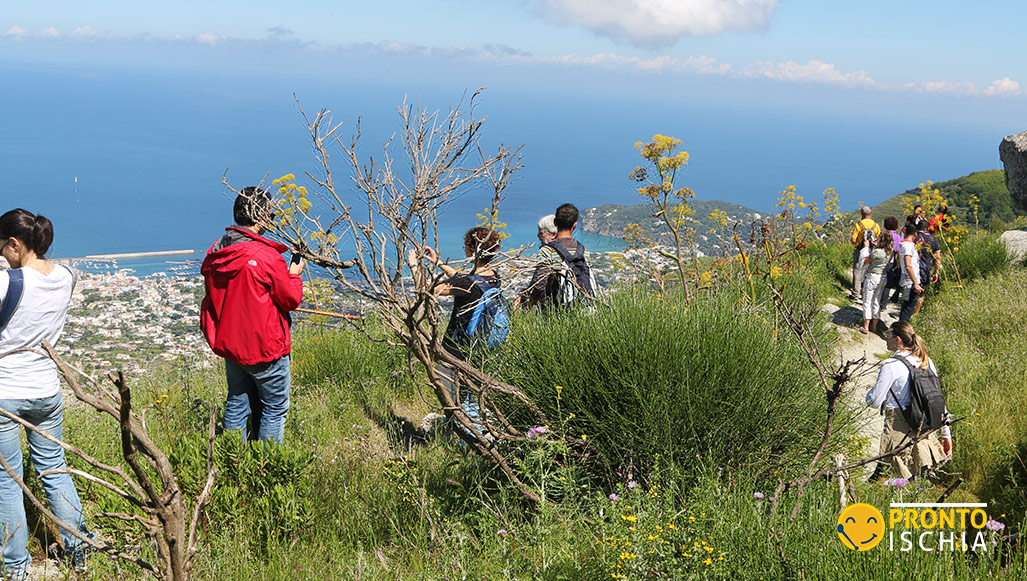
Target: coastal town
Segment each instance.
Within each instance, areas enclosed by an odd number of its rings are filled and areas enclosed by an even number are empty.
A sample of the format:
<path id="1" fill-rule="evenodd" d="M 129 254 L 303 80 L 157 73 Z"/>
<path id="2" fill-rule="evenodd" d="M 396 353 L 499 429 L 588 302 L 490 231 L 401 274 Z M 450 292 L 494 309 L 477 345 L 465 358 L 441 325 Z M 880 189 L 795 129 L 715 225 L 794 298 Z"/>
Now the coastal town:
<path id="1" fill-rule="evenodd" d="M 73 295 L 63 337 L 57 349 L 85 370 L 121 370 L 128 374 L 141 374 L 159 362 L 185 358 L 202 367 L 214 365 L 215 359 L 199 330 L 199 306 L 203 293 L 203 278 L 158 276 L 136 277 L 124 269 L 111 274 L 81 273 Z"/>

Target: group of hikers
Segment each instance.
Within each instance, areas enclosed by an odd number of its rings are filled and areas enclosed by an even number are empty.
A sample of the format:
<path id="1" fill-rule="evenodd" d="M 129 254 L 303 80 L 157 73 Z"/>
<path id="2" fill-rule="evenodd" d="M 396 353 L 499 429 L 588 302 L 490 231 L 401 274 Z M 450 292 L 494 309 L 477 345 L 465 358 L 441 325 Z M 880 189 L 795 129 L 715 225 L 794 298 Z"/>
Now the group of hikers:
<path id="1" fill-rule="evenodd" d="M 896 290 L 890 300 L 901 301 L 899 317 L 886 331 L 887 348 L 895 354 L 882 364 L 875 384 L 866 395 L 867 405 L 881 409 L 886 418 L 879 451 L 883 455 L 902 450 L 890 457 L 890 466 L 899 477 L 908 479 L 918 476 L 951 458 L 953 451 L 952 435 L 936 369 L 929 357 L 922 338 L 916 334 L 910 321 L 921 310 L 929 285 L 938 282 L 942 266 L 940 244 L 934 235 L 948 227 L 952 220 L 946 206 L 928 220 L 921 205 L 917 205 L 900 230 L 897 217 L 888 217 L 883 222 L 883 229 L 873 220 L 871 207 L 862 206 L 860 220 L 855 224 L 851 237 L 853 247 L 853 298 L 861 304 L 863 313 L 862 333 L 885 333 L 880 321 L 882 304 L 889 289 Z M 908 409 L 922 405 L 935 407 L 934 418 L 913 418 Z M 889 465 L 879 461 L 871 477 L 872 481 L 882 478 Z"/>
<path id="2" fill-rule="evenodd" d="M 890 300 L 902 302 L 898 320 L 908 322 L 921 310 L 929 285 L 938 282 L 942 266 L 940 244 L 934 235 L 946 228 L 951 222 L 947 207 L 943 206 L 937 215 L 930 219 L 925 218 L 922 206 L 917 205 L 900 230 L 897 217 L 888 217 L 883 222 L 884 229 L 871 217 L 872 209 L 866 205 L 861 208 L 861 219 L 855 224 L 851 238 L 853 246 L 852 273 L 853 283 L 852 298 L 862 305 L 863 315 L 862 333 L 883 333 L 880 323 L 880 314 L 888 288 L 896 290 Z"/>
<path id="3" fill-rule="evenodd" d="M 19 208 L 0 215 L 0 252 L 10 268 L 0 272 L 0 429 L 0 453 L 5 465 L 0 472 L 0 537 L 3 553 L 2 578 L 12 580 L 25 579 L 31 559 L 27 549 L 29 533 L 20 483 L 23 473 L 20 426 L 26 424 L 30 455 L 54 515 L 64 524 L 59 527 L 67 558 L 77 570 L 84 570 L 88 546 L 81 538 L 93 538 L 84 525 L 81 503 L 66 465 L 62 446 L 63 406 L 56 364 L 38 349 L 44 340 L 53 346 L 60 339 L 77 277 L 74 271 L 44 258 L 54 238 L 50 220 Z M 201 307 L 201 329 L 212 351 L 225 359 L 227 391 L 223 429 L 241 431 L 242 440 L 282 443 L 290 398 L 291 314 L 302 302 L 304 261 L 295 253 L 289 263 L 281 257 L 288 247 L 264 236 L 274 219 L 274 205 L 267 191 L 250 187 L 241 191 L 233 206 L 234 224 L 209 248 L 201 267 L 206 292 Z M 934 249 L 932 266 L 922 270 L 922 255 L 915 250 L 921 232 L 929 231 L 929 222 L 915 215 L 899 236 L 894 219 L 885 221 L 886 236 L 870 217 L 870 208 L 863 208 L 863 217 L 853 234 L 854 262 L 868 265 L 857 279 L 857 290 L 872 298 L 864 326 L 878 328 L 883 259 L 897 252 L 902 258 L 903 315 L 888 331 L 888 347 L 896 354 L 882 365 L 877 383 L 867 396 L 867 404 L 885 409 L 886 419 L 880 452 L 902 451 L 889 459 L 896 473 L 908 479 L 952 455 L 952 441 L 946 425 L 939 435 L 923 435 L 925 421 L 907 413 L 920 398 L 924 381 L 937 383 L 937 373 L 921 340 L 908 321 L 919 307 L 927 280 L 936 281 L 940 262 Z M 503 339 L 498 308 L 485 308 L 500 296 L 501 279 L 494 261 L 500 254 L 499 235 L 486 227 L 476 227 L 464 235 L 465 272 L 442 261 L 434 247 L 413 248 L 406 256 L 416 275 L 422 260 L 445 276 L 430 289 L 437 295 L 451 295 L 454 303 L 443 342 L 445 349 L 460 358 L 475 348 L 475 340 Z M 518 294 L 510 308 L 558 309 L 593 298 L 598 290 L 583 244 L 573 238 L 580 214 L 573 204 L 564 204 L 538 222 L 538 261 L 530 282 Z M 465 400 L 454 385 L 453 401 Z M 911 438 L 920 438 L 909 448 Z"/>

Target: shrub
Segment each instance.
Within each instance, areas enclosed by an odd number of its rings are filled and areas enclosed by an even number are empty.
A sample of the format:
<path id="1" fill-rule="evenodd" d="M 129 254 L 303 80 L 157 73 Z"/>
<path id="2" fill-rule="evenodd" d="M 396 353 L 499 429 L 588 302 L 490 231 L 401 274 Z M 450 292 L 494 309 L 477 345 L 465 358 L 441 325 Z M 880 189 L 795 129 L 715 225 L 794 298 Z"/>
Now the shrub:
<path id="1" fill-rule="evenodd" d="M 704 465 L 763 473 L 792 472 L 808 462 L 820 439 L 825 411 L 823 392 L 807 359 L 787 330 L 774 330 L 774 314 L 755 308 L 739 307 L 739 294 L 729 291 L 704 295 L 687 304 L 678 298 L 627 290 L 610 296 L 610 306 L 592 314 L 580 313 L 518 317 L 507 347 L 501 352 L 496 370 L 503 378 L 522 387 L 554 422 L 559 420 L 566 433 L 580 437 L 603 478 L 623 481 L 629 474 L 645 479 L 654 468 L 666 464 L 693 471 Z"/>
<path id="2" fill-rule="evenodd" d="M 1006 271 L 1008 267 L 1008 260 L 1006 246 L 995 234 L 979 232 L 970 235 L 961 241 L 958 247 L 951 247 L 943 243 L 942 251 L 943 263 L 942 276 L 946 281 L 954 282 L 958 280 L 956 274 L 951 267 L 953 256 L 959 272 L 959 278 L 965 283 L 970 281 Z M 945 255 L 951 253 L 950 257 Z"/>

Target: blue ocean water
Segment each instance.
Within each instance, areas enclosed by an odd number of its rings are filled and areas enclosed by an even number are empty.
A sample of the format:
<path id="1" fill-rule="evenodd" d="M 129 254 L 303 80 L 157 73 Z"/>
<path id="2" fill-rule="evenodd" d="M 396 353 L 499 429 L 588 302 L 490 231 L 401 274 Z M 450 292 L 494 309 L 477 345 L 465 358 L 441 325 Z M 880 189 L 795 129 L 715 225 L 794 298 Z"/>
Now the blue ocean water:
<path id="1" fill-rule="evenodd" d="M 300 94 L 308 111 L 331 107 L 345 137 L 352 134 L 357 116 L 363 116 L 360 154 L 380 156 L 380 144 L 400 129 L 394 110 L 408 93 L 433 108 L 446 108 L 461 89 L 404 87 L 400 84 L 333 81 L 276 83 L 201 73 L 168 74 L 148 71 L 32 69 L 0 62 L 8 90 L 0 91 L 0 172 L 5 182 L 4 204 L 46 214 L 57 229 L 52 256 L 192 249 L 203 252 L 231 221 L 231 198 L 220 183 L 223 174 L 236 187 L 317 169 L 293 93 Z M 631 204 L 641 202 L 628 175 L 640 161 L 632 144 L 659 132 L 683 138 L 692 162 L 679 183 L 693 187 L 699 199 L 719 199 L 767 211 L 774 205 L 778 191 L 794 183 L 808 197 L 817 197 L 825 187 L 836 187 L 847 210 L 860 202 L 876 203 L 928 179 L 940 180 L 999 166 L 996 148 L 1003 134 L 996 127 L 900 118 L 894 115 L 839 115 L 826 109 L 800 111 L 720 102 L 649 100 L 643 95 L 528 91 L 511 86 L 489 89 L 477 111 L 487 116 L 483 147 L 523 144 L 524 166 L 509 189 L 500 213 L 514 245 L 533 243 L 536 219 L 566 201 L 583 208 L 608 203 Z M 448 208 L 440 220 L 443 254 L 458 254 L 461 235 L 489 204 L 489 193 L 479 188 L 465 193 Z M 599 251 L 616 247 L 618 242 L 589 236 L 585 242 Z M 336 155 L 336 182 L 346 180 L 351 172 Z M 137 260 L 147 270 L 161 269 L 164 260 Z"/>

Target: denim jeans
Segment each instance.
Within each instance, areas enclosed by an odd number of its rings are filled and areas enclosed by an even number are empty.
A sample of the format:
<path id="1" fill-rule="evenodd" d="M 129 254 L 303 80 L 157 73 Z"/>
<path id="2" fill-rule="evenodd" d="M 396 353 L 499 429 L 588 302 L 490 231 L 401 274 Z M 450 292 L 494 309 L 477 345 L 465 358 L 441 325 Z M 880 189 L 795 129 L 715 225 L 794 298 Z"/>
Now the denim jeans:
<path id="1" fill-rule="evenodd" d="M 3 567 L 7 576 L 15 578 L 32 563 L 27 548 L 29 533 L 25 514 L 22 490 L 5 470 L 0 469 L 0 542 L 7 539 L 3 551 Z M 33 399 L 0 399 L 0 407 L 29 422 L 58 439 L 62 439 L 63 404 L 60 393 L 47 398 Z M 41 476 L 41 482 L 52 511 L 59 519 L 85 533 L 81 504 L 70 474 L 64 473 Z M 66 468 L 64 449 L 29 429 L 27 437 L 30 454 L 36 473 Z M 0 415 L 0 453 L 19 477 L 23 477 L 22 450 L 20 440 L 20 424 Z M 60 532 L 66 551 L 70 552 L 81 542 L 61 527 Z"/>
<path id="2" fill-rule="evenodd" d="M 290 357 L 287 355 L 273 361 L 251 365 L 243 365 L 225 359 L 226 378 L 228 389 L 224 422 L 224 430 L 242 430 L 242 442 L 248 441 L 247 420 L 252 417 L 252 422 L 257 432 L 257 439 L 265 441 L 272 440 L 279 445 L 283 441 L 286 416 L 290 403 L 290 382 L 291 370 Z"/>

